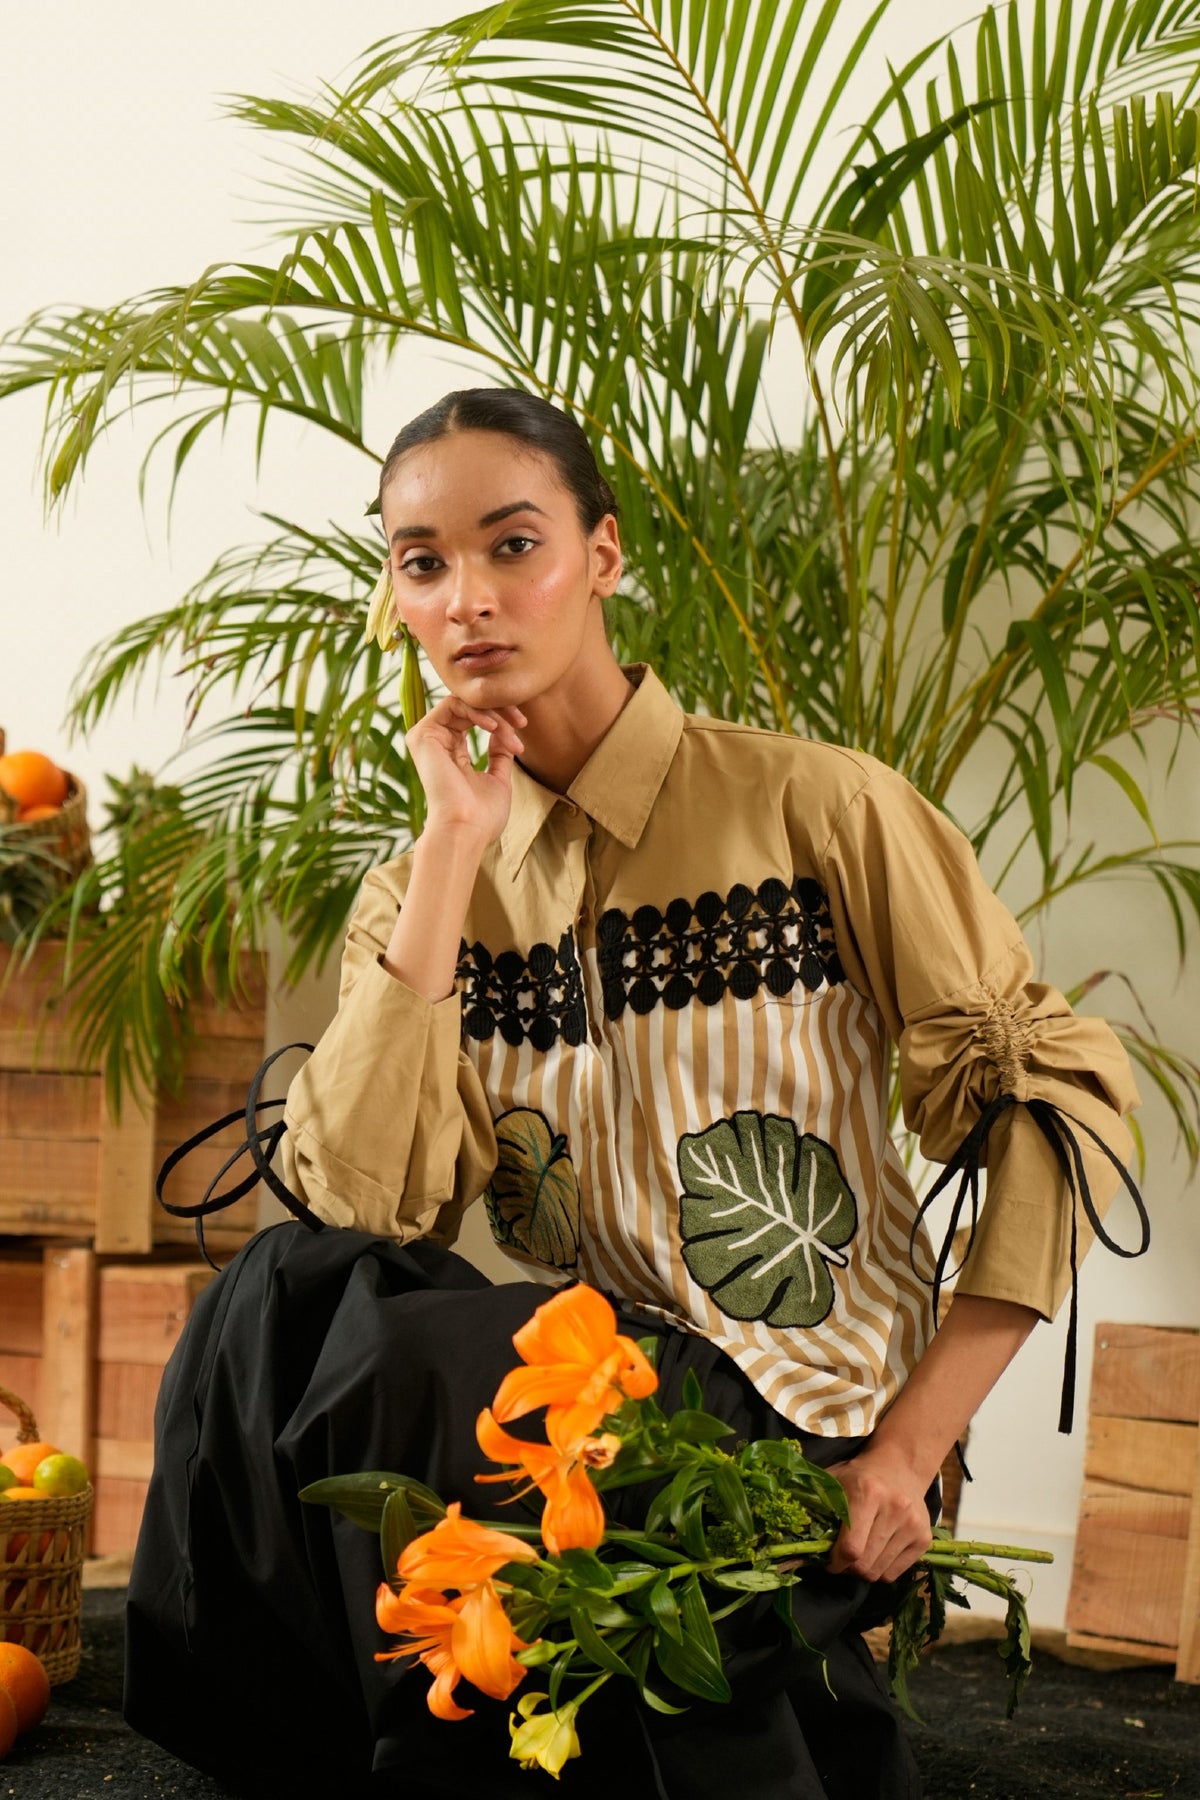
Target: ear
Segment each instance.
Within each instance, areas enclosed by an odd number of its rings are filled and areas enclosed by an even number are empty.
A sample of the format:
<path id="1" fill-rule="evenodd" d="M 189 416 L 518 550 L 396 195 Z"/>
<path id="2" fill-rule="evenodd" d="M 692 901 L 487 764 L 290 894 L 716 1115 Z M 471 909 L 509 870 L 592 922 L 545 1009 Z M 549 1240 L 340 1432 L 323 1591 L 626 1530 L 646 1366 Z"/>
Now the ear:
<path id="1" fill-rule="evenodd" d="M 623 563 L 617 519 L 611 514 L 605 514 L 593 532 L 590 541 L 590 550 L 593 561 L 593 591 L 600 598 L 609 598 L 615 591 L 621 578 Z"/>

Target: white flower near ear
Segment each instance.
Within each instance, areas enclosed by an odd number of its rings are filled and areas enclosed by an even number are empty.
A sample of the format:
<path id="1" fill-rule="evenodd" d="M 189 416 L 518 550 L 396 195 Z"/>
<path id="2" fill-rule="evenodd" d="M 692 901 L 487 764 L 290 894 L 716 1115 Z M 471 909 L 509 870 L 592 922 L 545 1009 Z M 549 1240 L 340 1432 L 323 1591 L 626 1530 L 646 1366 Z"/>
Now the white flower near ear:
<path id="1" fill-rule="evenodd" d="M 382 650 L 390 651 L 399 647 L 402 641 L 402 634 L 398 631 L 395 613 L 395 597 L 392 582 L 390 562 L 385 562 L 369 602 L 365 631 L 366 642 L 377 642 Z"/>

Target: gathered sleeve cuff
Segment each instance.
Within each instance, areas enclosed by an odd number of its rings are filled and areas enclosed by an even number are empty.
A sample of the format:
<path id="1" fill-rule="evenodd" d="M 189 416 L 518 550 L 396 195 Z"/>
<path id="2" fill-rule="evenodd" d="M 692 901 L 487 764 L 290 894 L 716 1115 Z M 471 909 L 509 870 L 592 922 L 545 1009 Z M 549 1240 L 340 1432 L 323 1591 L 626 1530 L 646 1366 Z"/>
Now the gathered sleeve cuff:
<path id="1" fill-rule="evenodd" d="M 1089 1212 L 1103 1218 L 1134 1147 L 1121 1115 L 1139 1100 L 1126 1057 L 1113 1032 L 1102 1020 L 1075 1015 L 1057 989 L 1031 980 L 1030 958 L 1020 940 L 986 978 L 921 1010 L 906 1023 L 899 1038 L 900 1076 L 906 1119 L 927 1159 L 951 1165 L 984 1117 L 992 1124 L 978 1150 L 986 1156 L 987 1198 L 956 1284 L 956 1291 L 1017 1301 L 1052 1319 L 1071 1286 L 1071 1184 L 1076 1175 L 1071 1151 L 1069 1176 L 1040 1120 L 1052 1108 L 1077 1143 L 1090 1208 L 1076 1191 L 1076 1264 L 1096 1232 Z"/>
<path id="2" fill-rule="evenodd" d="M 461 1049 L 461 1006 L 457 993 L 433 1003 L 390 975 L 381 962 L 400 904 L 383 870 L 369 875 L 347 936 L 337 1014 L 289 1089 L 281 1149 L 284 1178 L 320 1219 L 406 1241 L 426 1235 L 452 1243 L 463 1211 L 484 1189 L 495 1165 L 496 1149 L 490 1112 L 475 1069 Z"/>
<path id="3" fill-rule="evenodd" d="M 967 1240 L 955 1292 L 1015 1301 L 1050 1319 L 1069 1293 L 1071 1316 L 1061 1429 L 1071 1428 L 1078 1263 L 1095 1236 L 1120 1255 L 1139 1255 L 1149 1241 L 1144 1206 L 1126 1170 L 1133 1143 L 1121 1115 L 1139 1102 L 1127 1057 L 1111 1029 L 1101 1020 L 1076 1015 L 1058 990 L 1036 981 L 1028 948 L 1012 916 L 985 884 L 967 840 L 903 779 L 881 765 L 867 764 L 868 776 L 839 821 L 827 850 L 827 891 L 841 958 L 850 979 L 874 998 L 898 1047 L 902 1111 L 926 1158 L 946 1165 L 916 1214 L 913 1241 L 937 1195 L 958 1182 L 934 1277 L 935 1293 L 952 1273 L 953 1244 Z M 1103 1231 L 1103 1213 L 1122 1182 L 1134 1196 L 1142 1242 L 1125 1250 Z M 987 1169 L 986 1204 L 980 1207 L 979 1176 Z"/>

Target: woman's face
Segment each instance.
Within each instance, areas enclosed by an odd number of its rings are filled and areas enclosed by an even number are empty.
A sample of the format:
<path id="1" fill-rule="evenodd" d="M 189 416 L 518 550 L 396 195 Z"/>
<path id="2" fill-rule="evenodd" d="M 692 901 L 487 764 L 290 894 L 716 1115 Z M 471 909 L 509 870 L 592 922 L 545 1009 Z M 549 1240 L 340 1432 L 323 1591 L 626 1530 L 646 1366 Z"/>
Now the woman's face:
<path id="1" fill-rule="evenodd" d="M 608 515 L 590 536 L 582 529 L 574 498 L 563 484 L 554 460 L 501 433 L 468 430 L 454 433 L 404 454 L 382 493 L 382 523 L 388 540 L 398 612 L 448 690 L 477 707 L 526 706 L 587 669 L 591 657 L 607 654 L 601 602 L 616 589 L 621 567 L 616 521 Z"/>

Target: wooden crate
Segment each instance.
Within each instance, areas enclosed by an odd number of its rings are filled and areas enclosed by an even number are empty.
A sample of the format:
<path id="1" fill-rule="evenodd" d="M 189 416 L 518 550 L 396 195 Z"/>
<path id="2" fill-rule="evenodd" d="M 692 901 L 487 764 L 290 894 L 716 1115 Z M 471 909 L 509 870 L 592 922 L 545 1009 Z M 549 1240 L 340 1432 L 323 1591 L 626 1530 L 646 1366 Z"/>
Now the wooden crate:
<path id="1" fill-rule="evenodd" d="M 1066 1622 L 1068 1644 L 1175 1663 L 1178 1680 L 1200 1682 L 1200 1331 L 1124 1324 L 1097 1325 L 1083 1485 Z"/>
<path id="2" fill-rule="evenodd" d="M 168 1215 L 154 1200 L 153 1176 L 171 1149 L 218 1117 L 244 1105 L 249 1082 L 262 1059 L 265 1027 L 265 979 L 259 969 L 245 1003 L 237 1008 L 192 1007 L 196 1036 L 187 1054 L 182 1095 L 128 1098 L 118 1121 L 108 1112 L 101 1075 L 71 1052 L 67 1020 L 51 1005 L 56 947 L 48 945 L 30 969 L 16 972 L 4 986 L 8 952 L 0 948 L 0 1234 L 25 1234 L 76 1241 L 87 1238 L 101 1254 L 143 1254 L 156 1245 L 194 1242 L 194 1224 Z M 171 1179 L 168 1197 L 180 1204 L 195 1202 L 229 1153 L 246 1135 L 237 1124 L 187 1159 Z M 216 1250 L 236 1250 L 257 1228 L 257 1199 L 254 1190 L 229 1210 L 215 1215 L 205 1233 Z"/>
<path id="3" fill-rule="evenodd" d="M 152 1465 L 154 1408 L 163 1370 L 197 1297 L 214 1275 L 206 1265 L 159 1257 L 132 1263 L 99 1259 L 91 1248 L 48 1246 L 39 1255 L 10 1247 L 0 1254 L 0 1382 L 18 1392 L 34 1408 L 43 1437 L 84 1458 L 92 1474 L 95 1498 L 89 1549 L 94 1555 L 128 1551 L 134 1547 Z M 0 1421 L 0 1444 L 14 1434 L 6 1413 Z"/>

